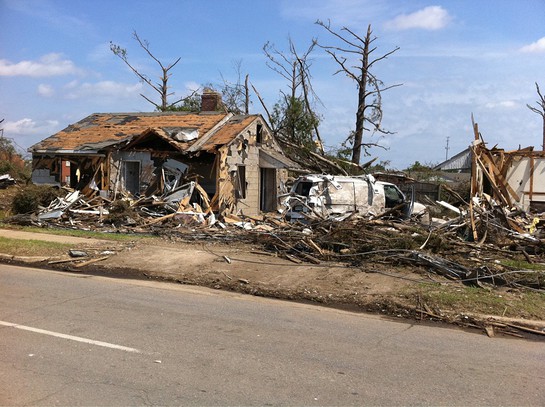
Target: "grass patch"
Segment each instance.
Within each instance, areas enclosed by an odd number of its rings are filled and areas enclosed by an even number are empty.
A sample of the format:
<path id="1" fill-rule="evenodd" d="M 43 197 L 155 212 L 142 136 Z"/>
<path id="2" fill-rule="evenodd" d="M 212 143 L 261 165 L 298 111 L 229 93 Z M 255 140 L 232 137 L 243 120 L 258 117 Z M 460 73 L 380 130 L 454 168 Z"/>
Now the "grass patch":
<path id="1" fill-rule="evenodd" d="M 125 242 L 143 239 L 153 238 L 154 236 L 150 234 L 134 234 L 112 233 L 108 233 L 75 229 L 66 229 L 44 228 L 29 226 L 0 225 L 1 226 L 7 229 L 21 230 L 27 232 L 47 234 L 88 238 Z"/>
<path id="2" fill-rule="evenodd" d="M 64 254 L 71 248 L 73 248 L 73 245 L 61 243 L 36 240 L 25 240 L 0 237 L 0 253 L 18 256 L 54 256 Z"/>
<path id="3" fill-rule="evenodd" d="M 518 260 L 505 259 L 500 261 L 500 264 L 506 267 L 513 268 L 511 269 L 518 270 L 545 270 L 545 264 L 535 263 L 529 263 L 525 261 L 519 260 Z"/>
<path id="4" fill-rule="evenodd" d="M 476 313 L 517 318 L 539 319 L 545 320 L 545 294 L 528 290 L 511 290 L 504 288 L 487 289 L 454 285 L 438 285 L 422 284 L 417 288 L 412 288 L 408 297 L 414 298 L 416 303 L 418 298 L 435 312 Z"/>

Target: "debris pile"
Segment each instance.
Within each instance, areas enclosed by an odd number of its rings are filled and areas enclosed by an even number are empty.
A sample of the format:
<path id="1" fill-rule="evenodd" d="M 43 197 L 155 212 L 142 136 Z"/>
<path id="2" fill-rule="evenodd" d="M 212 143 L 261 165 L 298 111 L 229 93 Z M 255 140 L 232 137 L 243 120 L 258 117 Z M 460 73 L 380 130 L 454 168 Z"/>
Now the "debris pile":
<path id="1" fill-rule="evenodd" d="M 487 149 L 475 124 L 475 141 L 471 147 L 473 161 L 470 198 L 465 199 L 446 185 L 441 186 L 448 201 L 440 200 L 426 202 L 436 207 L 433 212 L 448 211 L 449 216 L 429 218 L 424 222 L 417 216 L 407 217 L 406 206 L 415 204 L 414 199 L 408 200 L 393 184 L 375 181 L 368 177 L 307 176 L 291 191 L 300 199 L 282 212 L 253 216 L 233 212 L 234 203 L 225 198 L 211 200 L 196 179 L 188 179 L 176 168 L 165 167 L 158 182 L 150 187 L 146 196 L 135 197 L 126 192 L 114 191 L 114 200 L 103 196 L 95 189 L 67 190 L 67 194 L 36 213 L 12 218 L 12 222 L 25 222 L 41 226 L 90 229 L 110 232 L 149 233 L 182 240 L 213 239 L 248 241 L 297 263 L 338 262 L 372 272 L 371 264 L 410 265 L 424 273 L 432 273 L 470 285 L 480 286 L 484 284 L 518 286 L 542 290 L 545 284 L 545 214 L 538 211 L 544 181 L 537 180 L 537 168 L 545 164 L 545 153 L 531 154 L 529 149 L 507 152 L 497 149 Z M 340 187 L 341 181 L 353 186 L 351 190 Z M 225 197 L 233 194 L 217 193 L 215 197 Z M 527 171 L 522 178 L 518 175 L 523 168 Z M 361 204 L 353 197 L 360 196 Z M 373 205 L 368 205 L 371 194 Z M 380 213 L 378 207 L 387 209 Z M 334 188 L 326 187 L 329 182 Z"/>
<path id="2" fill-rule="evenodd" d="M 83 250 L 71 249 L 67 252 L 67 255 L 51 259 L 48 262 L 49 265 L 54 265 L 65 264 L 76 270 L 95 263 L 103 261 L 116 254 L 120 251 L 125 249 L 125 246 L 118 246 L 116 247 L 87 247 Z"/>
<path id="3" fill-rule="evenodd" d="M 0 189 L 4 189 L 8 187 L 9 186 L 16 184 L 16 182 L 14 178 L 13 178 L 8 174 L 2 174 L 4 175 L 0 175 Z"/>
<path id="4" fill-rule="evenodd" d="M 545 282 L 545 236 L 542 231 L 545 220 L 544 214 L 531 214 L 518 209 L 510 210 L 490 199 L 479 200 L 474 198 L 471 203 L 460 204 L 461 197 L 451 190 L 452 202 L 457 202 L 457 207 L 441 201 L 438 205 L 450 207 L 454 216 L 448 219 L 433 218 L 431 224 L 423 224 L 414 218 L 404 219 L 382 214 L 377 216 L 352 213 L 341 221 L 331 218 L 310 217 L 304 222 L 288 222 L 281 213 L 256 216 L 227 214 L 220 216 L 215 214 L 205 192 L 196 181 L 192 181 L 176 187 L 161 196 L 142 197 L 137 199 L 127 195 L 113 201 L 98 195 L 88 199 L 78 191 L 69 191 L 66 196 L 56 199 L 46 208 L 26 218 L 33 225 L 119 232 L 156 234 L 173 239 L 192 241 L 200 239 L 231 241 L 246 241 L 296 263 L 308 262 L 314 264 L 334 262 L 372 272 L 372 265 L 410 265 L 426 274 L 432 273 L 470 285 L 481 286 L 485 284 L 529 287 L 543 290 Z M 21 223 L 21 217 L 14 217 L 12 221 Z M 534 269 L 526 269 L 529 263 L 536 265 Z"/>

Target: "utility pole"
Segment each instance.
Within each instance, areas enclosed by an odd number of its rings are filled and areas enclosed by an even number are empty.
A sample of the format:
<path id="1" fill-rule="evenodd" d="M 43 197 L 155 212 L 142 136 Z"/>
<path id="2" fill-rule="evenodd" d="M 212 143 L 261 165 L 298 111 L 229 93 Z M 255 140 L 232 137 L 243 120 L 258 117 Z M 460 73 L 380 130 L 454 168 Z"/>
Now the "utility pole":
<path id="1" fill-rule="evenodd" d="M 449 141 L 450 137 L 448 136 L 447 135 L 446 142 L 446 148 L 445 146 L 446 153 L 445 160 L 448 160 L 449 143 Z"/>

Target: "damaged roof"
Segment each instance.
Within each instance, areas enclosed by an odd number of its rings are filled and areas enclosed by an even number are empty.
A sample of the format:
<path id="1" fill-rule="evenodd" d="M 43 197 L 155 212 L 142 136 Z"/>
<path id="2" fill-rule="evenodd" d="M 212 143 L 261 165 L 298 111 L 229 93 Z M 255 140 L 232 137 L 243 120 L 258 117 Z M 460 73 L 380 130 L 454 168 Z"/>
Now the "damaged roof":
<path id="1" fill-rule="evenodd" d="M 209 138 L 200 146 L 202 150 L 210 151 L 214 149 L 215 147 L 227 144 L 233 139 L 233 134 L 237 135 L 244 131 L 253 121 L 256 116 L 246 115 L 242 115 L 238 116 L 233 116 Z"/>
<path id="2" fill-rule="evenodd" d="M 471 152 L 469 147 L 464 150 L 460 152 L 452 157 L 437 165 L 433 168 L 434 170 L 449 171 L 454 171 L 471 170 Z"/>
<path id="3" fill-rule="evenodd" d="M 125 141 L 129 141 L 151 129 L 162 129 L 165 134 L 172 134 L 173 129 L 186 129 L 199 135 L 193 142 L 197 143 L 200 139 L 208 138 L 210 132 L 215 129 L 225 121 L 229 122 L 231 115 L 220 112 L 153 112 L 151 113 L 95 113 L 30 147 L 29 151 L 33 152 L 46 151 L 88 151 L 99 150 Z M 238 134 L 237 130 L 241 124 L 236 121 L 225 128 L 221 128 L 220 139 L 214 139 L 213 144 L 224 144 L 230 141 Z M 258 116 L 245 116 L 244 123 L 249 123 Z"/>

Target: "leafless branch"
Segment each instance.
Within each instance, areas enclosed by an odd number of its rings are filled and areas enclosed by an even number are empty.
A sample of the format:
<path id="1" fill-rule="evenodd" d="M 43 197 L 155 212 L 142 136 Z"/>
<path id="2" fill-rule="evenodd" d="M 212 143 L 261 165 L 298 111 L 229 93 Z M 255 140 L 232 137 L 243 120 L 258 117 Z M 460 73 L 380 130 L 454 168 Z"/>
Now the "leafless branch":
<path id="1" fill-rule="evenodd" d="M 165 111 L 169 105 L 167 102 L 169 96 L 174 94 L 168 92 L 168 81 L 171 75 L 169 71 L 182 59 L 179 57 L 172 63 L 165 67 L 163 63 L 159 59 L 154 56 L 149 47 L 149 42 L 140 38 L 136 31 L 133 31 L 133 37 L 144 51 L 158 64 L 161 69 L 160 83 L 153 83 L 151 79 L 145 74 L 141 72 L 137 69 L 129 62 L 126 49 L 110 41 L 110 50 L 125 63 L 140 80 L 145 83 L 158 93 L 161 97 L 161 104 L 154 103 L 148 98 L 142 95 L 141 96 L 156 107 L 159 110 Z"/>
<path id="2" fill-rule="evenodd" d="M 341 46 L 318 44 L 326 53 L 330 55 L 340 68 L 333 75 L 343 73 L 356 82 L 358 89 L 358 105 L 356 111 L 356 129 L 346 140 L 352 142 L 352 163 L 359 164 L 362 147 L 367 148 L 374 146 L 379 146 L 378 143 L 363 143 L 363 131 L 371 131 L 383 134 L 392 134 L 381 127 L 382 117 L 382 99 L 381 92 L 400 86 L 401 84 L 386 86 L 374 76 L 370 70 L 374 64 L 383 60 L 397 51 L 398 47 L 372 60 L 370 55 L 378 49 L 372 45 L 376 38 L 372 34 L 371 25 L 368 25 L 366 36 L 362 37 L 349 28 L 343 27 L 339 32 L 332 29 L 329 20 L 327 24 L 319 20 L 315 23 L 321 26 L 336 39 L 341 41 Z M 344 55 L 358 55 L 357 64 L 349 66 L 348 59 Z M 365 123 L 372 124 L 372 129 L 366 128 Z M 373 102 L 368 100 L 374 98 Z"/>
<path id="3" fill-rule="evenodd" d="M 267 115 L 268 121 L 272 125 L 273 122 L 272 117 L 265 103 L 260 94 L 252 83 L 250 81 L 250 84 L 256 95 Z M 274 133 L 275 131 L 276 133 L 275 129 L 272 129 Z"/>

